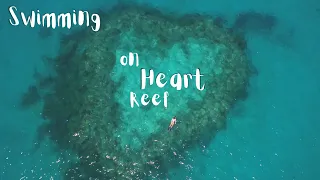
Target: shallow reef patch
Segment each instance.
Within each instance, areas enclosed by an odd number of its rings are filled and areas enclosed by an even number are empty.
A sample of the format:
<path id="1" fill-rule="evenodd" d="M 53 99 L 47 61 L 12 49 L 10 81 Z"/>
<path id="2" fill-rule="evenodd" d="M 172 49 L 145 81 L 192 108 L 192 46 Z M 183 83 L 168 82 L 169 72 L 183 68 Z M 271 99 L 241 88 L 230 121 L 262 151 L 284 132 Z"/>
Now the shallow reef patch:
<path id="1" fill-rule="evenodd" d="M 226 116 L 238 99 L 244 96 L 252 71 L 251 64 L 246 55 L 246 42 L 242 35 L 233 33 L 226 29 L 209 16 L 194 14 L 182 16 L 162 13 L 151 7 L 136 5 L 119 5 L 101 15 L 101 30 L 95 33 L 85 30 L 63 37 L 59 54 L 54 59 L 52 67 L 56 75 L 49 78 L 53 85 L 50 90 L 43 96 L 44 104 L 42 112 L 43 118 L 49 120 L 46 128 L 50 137 L 60 148 L 73 151 L 77 156 L 77 161 L 73 161 L 71 166 L 65 172 L 65 179 L 132 179 L 165 178 L 169 168 L 179 165 L 180 158 L 186 150 L 200 144 L 208 144 L 219 130 L 225 127 Z M 204 75 L 205 90 L 200 92 L 192 88 L 177 91 L 173 88 L 167 87 L 160 89 L 154 86 L 148 86 L 144 92 L 140 91 L 140 68 L 153 69 L 157 72 L 161 72 L 171 75 L 176 72 L 183 73 L 191 73 L 198 67 Z M 162 107 L 130 108 L 129 95 L 130 90 L 139 93 L 160 94 L 167 90 L 170 94 L 167 110 Z M 141 67 L 137 68 L 121 66 L 119 62 L 120 57 L 129 52 L 139 53 Z M 178 122 L 177 127 L 171 133 L 167 132 L 168 123 L 173 116 L 177 116 Z"/>

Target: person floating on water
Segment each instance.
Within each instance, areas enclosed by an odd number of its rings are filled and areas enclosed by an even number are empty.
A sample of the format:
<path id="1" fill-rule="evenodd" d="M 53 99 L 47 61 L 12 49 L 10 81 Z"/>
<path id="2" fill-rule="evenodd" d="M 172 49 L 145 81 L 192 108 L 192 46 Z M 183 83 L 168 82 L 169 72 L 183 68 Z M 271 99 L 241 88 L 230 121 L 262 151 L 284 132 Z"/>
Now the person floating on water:
<path id="1" fill-rule="evenodd" d="M 176 116 L 174 116 L 171 121 L 170 126 L 169 124 L 168 130 L 171 131 L 171 130 L 176 123 Z"/>

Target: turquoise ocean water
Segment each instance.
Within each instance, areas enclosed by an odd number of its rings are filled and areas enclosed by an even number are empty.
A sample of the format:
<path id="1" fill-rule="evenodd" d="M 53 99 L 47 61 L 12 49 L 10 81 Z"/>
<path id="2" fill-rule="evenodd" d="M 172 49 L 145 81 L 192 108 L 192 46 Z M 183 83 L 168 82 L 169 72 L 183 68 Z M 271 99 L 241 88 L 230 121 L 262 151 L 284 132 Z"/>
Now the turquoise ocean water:
<path id="1" fill-rule="evenodd" d="M 271 0 L 248 0 L 238 1 L 232 0 L 196 1 L 186 0 L 156 1 L 147 1 L 160 8 L 168 9 L 181 12 L 204 12 L 214 15 L 223 15 L 228 22 L 233 23 L 239 14 L 253 11 L 269 15 L 277 19 L 272 31 L 263 31 L 264 26 L 268 27 L 272 23 L 266 20 L 266 22 L 250 17 L 245 29 L 249 52 L 253 62 L 259 72 L 258 76 L 252 78 L 248 97 L 244 102 L 239 102 L 229 116 L 226 130 L 219 132 L 209 147 L 197 148 L 190 152 L 193 161 L 183 164 L 179 168 L 170 170 L 175 179 L 187 179 L 204 180 L 209 179 L 232 180 L 314 180 L 319 179 L 320 143 L 320 49 L 319 45 L 320 37 L 320 3 L 315 0 L 304 1 L 300 0 L 283 0 L 279 1 Z M 57 153 L 52 148 L 49 143 L 42 144 L 37 151 L 33 151 L 37 128 L 43 121 L 39 116 L 37 106 L 27 111 L 22 111 L 17 108 L 17 103 L 22 94 L 34 80 L 34 67 L 39 69 L 43 66 L 41 58 L 45 55 L 54 55 L 58 49 L 58 29 L 51 32 L 42 32 L 39 37 L 39 29 L 21 26 L 15 27 L 11 26 L 8 21 L 9 16 L 8 7 L 13 5 L 23 12 L 39 9 L 44 12 L 65 12 L 74 9 L 88 9 L 101 7 L 106 8 L 111 7 L 114 2 L 100 0 L 91 2 L 73 1 L 24 1 L 14 0 L 10 2 L 2 1 L 0 5 L 0 45 L 0 79 L 1 83 L 0 96 L 0 180 L 33 179 L 61 179 L 58 165 L 62 163 Z M 51 34 L 47 38 L 46 33 Z"/>

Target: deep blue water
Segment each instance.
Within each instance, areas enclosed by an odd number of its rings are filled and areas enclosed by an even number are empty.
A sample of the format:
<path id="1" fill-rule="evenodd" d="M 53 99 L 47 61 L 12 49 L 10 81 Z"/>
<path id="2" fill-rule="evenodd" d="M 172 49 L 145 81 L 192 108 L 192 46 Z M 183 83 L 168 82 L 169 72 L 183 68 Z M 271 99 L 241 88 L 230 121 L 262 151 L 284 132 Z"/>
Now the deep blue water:
<path id="1" fill-rule="evenodd" d="M 269 21 L 252 20 L 245 28 L 247 36 L 249 53 L 259 74 L 251 79 L 251 84 L 248 97 L 244 102 L 239 102 L 228 118 L 227 129 L 219 133 L 209 147 L 199 149 L 191 152 L 194 160 L 187 165 L 183 164 L 177 169 L 173 169 L 171 173 L 175 174 L 174 179 L 214 179 L 227 180 L 231 179 L 246 180 L 252 179 L 261 180 L 306 180 L 317 179 L 320 175 L 318 161 L 320 161 L 320 78 L 320 50 L 319 46 L 320 36 L 320 3 L 315 0 L 303 1 L 247 0 L 243 1 L 223 0 L 208 1 L 168 0 L 149 2 L 160 7 L 181 12 L 204 12 L 223 15 L 229 23 L 233 23 L 238 14 L 253 10 L 259 13 L 264 13 L 274 17 L 277 21 L 271 31 L 266 32 L 262 30 L 273 23 Z M 14 5 L 23 12 L 38 9 L 49 12 L 51 11 L 60 12 L 84 8 L 109 7 L 112 3 L 101 1 L 84 2 L 78 1 L 21 1 L 15 0 L 10 2 L 1 1 L 0 26 L 1 47 L 0 70 L 1 85 L 0 98 L 0 180 L 31 179 L 60 179 L 58 166 L 61 162 L 50 146 L 45 143 L 35 152 L 31 151 L 34 141 L 36 130 L 43 120 L 39 118 L 39 112 L 36 107 L 26 111 L 22 111 L 17 108 L 17 103 L 22 94 L 34 80 L 33 75 L 35 67 L 42 67 L 41 60 L 43 55 L 49 54 L 53 55 L 58 49 L 58 30 L 53 31 L 50 37 L 40 37 L 37 28 L 32 29 L 23 26 L 15 27 L 11 26 L 8 21 L 9 16 L 8 7 Z"/>

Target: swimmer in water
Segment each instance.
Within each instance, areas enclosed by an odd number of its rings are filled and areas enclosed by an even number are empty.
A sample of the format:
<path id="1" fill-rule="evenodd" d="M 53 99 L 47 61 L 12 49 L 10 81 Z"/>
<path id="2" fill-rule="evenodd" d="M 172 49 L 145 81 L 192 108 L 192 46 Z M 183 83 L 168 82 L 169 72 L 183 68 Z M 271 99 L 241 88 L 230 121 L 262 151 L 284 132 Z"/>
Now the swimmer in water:
<path id="1" fill-rule="evenodd" d="M 171 130 L 176 123 L 176 117 L 174 116 L 171 121 L 170 126 L 169 124 L 168 130 L 171 131 Z"/>

